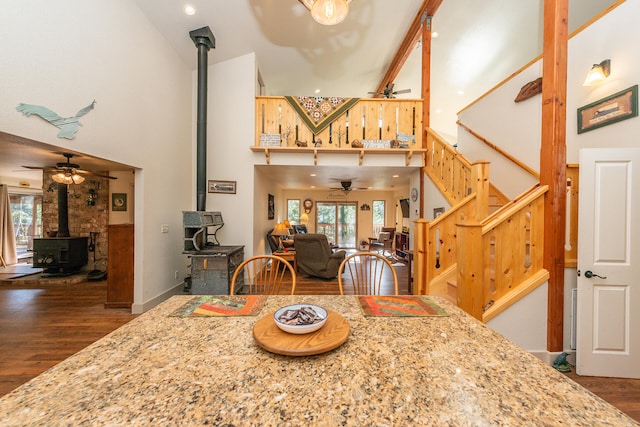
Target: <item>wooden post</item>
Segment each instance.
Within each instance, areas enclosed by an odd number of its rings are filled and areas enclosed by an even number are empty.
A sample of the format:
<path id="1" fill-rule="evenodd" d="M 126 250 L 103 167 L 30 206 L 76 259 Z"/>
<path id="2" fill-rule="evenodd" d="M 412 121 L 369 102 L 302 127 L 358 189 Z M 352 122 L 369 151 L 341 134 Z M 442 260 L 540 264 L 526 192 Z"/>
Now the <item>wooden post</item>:
<path id="1" fill-rule="evenodd" d="M 476 196 L 475 220 L 480 221 L 484 219 L 488 216 L 489 192 L 489 169 L 490 163 L 487 161 L 479 161 L 471 164 L 471 183 L 476 187 L 471 191 L 475 190 Z"/>
<path id="2" fill-rule="evenodd" d="M 457 229 L 457 256 L 458 260 L 457 285 L 457 305 L 463 310 L 482 322 L 483 295 L 484 285 L 484 253 L 482 249 L 482 227 L 480 223 L 470 221 L 458 224 Z"/>
<path id="3" fill-rule="evenodd" d="M 568 28 L 568 0 L 544 0 L 543 80 L 542 89 L 542 121 L 540 167 L 540 181 L 542 185 L 548 185 L 549 189 L 545 197 L 544 260 L 543 265 L 549 272 L 547 350 L 551 352 L 563 351 L 564 258 L 566 202 L 566 99 Z"/>
<path id="4" fill-rule="evenodd" d="M 419 219 L 414 222 L 414 277 L 413 290 L 415 295 L 424 295 L 428 294 L 428 284 L 426 280 L 427 265 L 427 247 L 426 236 L 428 228 L 428 221 L 423 219 Z"/>

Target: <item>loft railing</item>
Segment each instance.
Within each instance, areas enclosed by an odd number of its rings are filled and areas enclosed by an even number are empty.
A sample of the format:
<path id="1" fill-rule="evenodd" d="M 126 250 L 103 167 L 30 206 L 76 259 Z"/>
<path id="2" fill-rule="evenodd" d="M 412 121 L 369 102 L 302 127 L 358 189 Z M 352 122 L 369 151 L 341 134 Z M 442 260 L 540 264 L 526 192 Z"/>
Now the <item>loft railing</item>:
<path id="1" fill-rule="evenodd" d="M 422 149 L 422 100 L 390 99 L 359 99 L 355 104 L 329 120 L 328 125 L 323 129 L 315 133 L 303 120 L 300 114 L 285 97 L 256 96 L 255 120 L 256 126 L 256 147 L 274 147 L 264 143 L 266 139 L 261 140 L 261 135 L 280 136 L 280 141 L 276 146 L 285 147 L 296 147 L 296 141 L 305 142 L 309 148 L 320 139 L 323 148 L 351 148 L 351 143 L 355 140 L 385 141 L 396 140 L 407 143 L 409 149 Z"/>

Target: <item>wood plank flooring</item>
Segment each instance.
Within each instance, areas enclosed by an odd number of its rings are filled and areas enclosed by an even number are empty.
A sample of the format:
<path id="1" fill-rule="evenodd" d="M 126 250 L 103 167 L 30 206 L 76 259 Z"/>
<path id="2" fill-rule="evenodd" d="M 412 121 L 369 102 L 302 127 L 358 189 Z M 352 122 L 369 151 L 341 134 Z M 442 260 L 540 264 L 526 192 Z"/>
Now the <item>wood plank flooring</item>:
<path id="1" fill-rule="evenodd" d="M 103 309 L 106 296 L 106 281 L 50 285 L 39 285 L 36 280 L 9 284 L 0 281 L 0 396 L 7 393 L 134 318 L 126 309 Z M 569 377 L 640 422 L 640 380 L 580 377 L 570 372 Z M 337 281 L 314 279 L 299 275 L 295 294 L 339 294 Z M 396 265 L 399 282 L 399 293 L 408 294 L 406 266 Z"/>

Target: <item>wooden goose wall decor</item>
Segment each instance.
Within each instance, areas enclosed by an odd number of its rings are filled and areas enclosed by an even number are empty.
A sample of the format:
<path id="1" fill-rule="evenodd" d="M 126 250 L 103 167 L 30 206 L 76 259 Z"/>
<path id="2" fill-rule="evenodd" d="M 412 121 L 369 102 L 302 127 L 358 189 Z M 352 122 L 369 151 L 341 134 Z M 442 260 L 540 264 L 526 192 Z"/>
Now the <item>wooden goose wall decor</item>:
<path id="1" fill-rule="evenodd" d="M 96 101 L 94 100 L 91 104 L 81 109 L 73 116 L 65 118 L 61 117 L 56 113 L 44 106 L 34 105 L 21 103 L 15 108 L 27 117 L 34 114 L 40 117 L 60 129 L 60 131 L 56 136 L 60 138 L 73 139 L 78 131 L 78 127 L 82 125 L 79 121 L 79 118 L 85 115 L 94 108 Z"/>

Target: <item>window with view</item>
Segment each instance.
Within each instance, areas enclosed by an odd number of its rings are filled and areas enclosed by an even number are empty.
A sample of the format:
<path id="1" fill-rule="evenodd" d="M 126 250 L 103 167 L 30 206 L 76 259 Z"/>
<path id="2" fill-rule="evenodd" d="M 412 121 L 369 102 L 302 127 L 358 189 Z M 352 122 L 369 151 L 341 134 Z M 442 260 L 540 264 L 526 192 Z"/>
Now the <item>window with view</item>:
<path id="1" fill-rule="evenodd" d="M 373 204 L 372 212 L 373 216 L 373 235 L 376 236 L 380 233 L 381 228 L 385 226 L 385 200 L 374 200 L 372 204 Z"/>
<path id="2" fill-rule="evenodd" d="M 287 199 L 287 218 L 291 224 L 300 224 L 300 209 L 301 203 L 299 199 Z"/>

